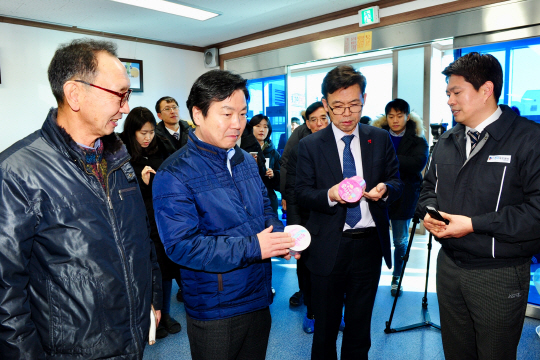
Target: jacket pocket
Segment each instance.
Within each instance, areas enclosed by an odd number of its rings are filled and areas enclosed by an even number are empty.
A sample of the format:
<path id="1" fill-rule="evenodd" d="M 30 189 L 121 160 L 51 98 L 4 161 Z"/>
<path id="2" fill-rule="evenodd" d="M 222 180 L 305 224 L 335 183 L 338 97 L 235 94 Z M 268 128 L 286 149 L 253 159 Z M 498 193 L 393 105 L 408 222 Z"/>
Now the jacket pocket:
<path id="1" fill-rule="evenodd" d="M 102 334 L 106 329 L 103 308 L 103 292 L 100 285 L 93 277 L 86 276 L 78 277 L 57 277 L 47 280 L 50 299 L 50 338 L 52 351 L 62 353 L 86 353 L 100 343 Z"/>
<path id="2" fill-rule="evenodd" d="M 136 186 L 132 186 L 134 187 L 131 187 L 123 189 L 119 189 L 118 192 L 119 196 L 121 200 L 124 200 L 124 196 L 135 195 L 138 188 Z"/>

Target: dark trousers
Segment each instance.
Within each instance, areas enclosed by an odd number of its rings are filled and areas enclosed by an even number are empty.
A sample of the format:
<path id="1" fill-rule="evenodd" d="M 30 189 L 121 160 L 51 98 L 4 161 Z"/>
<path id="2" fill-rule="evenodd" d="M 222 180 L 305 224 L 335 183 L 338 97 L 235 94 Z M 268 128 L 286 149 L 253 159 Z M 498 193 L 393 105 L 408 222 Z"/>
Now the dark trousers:
<path id="1" fill-rule="evenodd" d="M 225 319 L 205 321 L 195 320 L 186 315 L 187 321 L 187 332 L 190 345 L 191 355 L 193 360 L 264 360 L 266 356 L 266 352 L 271 325 L 271 315 L 268 307 L 257 311 Z"/>
<path id="2" fill-rule="evenodd" d="M 360 239 L 353 239 L 342 236 L 334 268 L 329 276 L 318 276 L 311 273 L 312 283 L 312 303 L 316 318 L 316 323 L 311 356 L 311 360 L 337 360 L 336 342 L 342 315 L 343 304 L 345 303 L 345 329 L 343 335 L 341 354 L 341 360 L 355 359 L 353 360 L 367 359 L 369 350 L 371 345 L 370 332 L 372 312 L 381 272 L 382 253 L 378 236 L 376 233 Z"/>
<path id="3" fill-rule="evenodd" d="M 485 269 L 471 270 L 458 267 L 441 248 L 437 261 L 437 291 L 439 306 L 443 347 L 446 360 L 509 360 L 516 359 L 517 349 L 523 326 L 528 296 L 530 276 L 530 261 L 522 265 L 495 269 Z"/>
<path id="4" fill-rule="evenodd" d="M 308 315 L 312 316 L 314 314 L 313 312 L 311 300 L 311 274 L 305 263 L 304 259 L 302 257 L 297 260 L 297 275 L 299 284 L 299 288 L 303 294 L 304 303 L 306 306 Z"/>

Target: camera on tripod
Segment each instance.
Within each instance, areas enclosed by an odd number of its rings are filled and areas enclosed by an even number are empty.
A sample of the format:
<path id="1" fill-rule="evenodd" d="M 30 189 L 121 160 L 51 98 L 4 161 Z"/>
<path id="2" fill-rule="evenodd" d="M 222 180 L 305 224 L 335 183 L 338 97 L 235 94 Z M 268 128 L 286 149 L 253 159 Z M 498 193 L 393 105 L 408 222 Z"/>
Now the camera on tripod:
<path id="1" fill-rule="evenodd" d="M 431 129 L 431 133 L 433 137 L 433 142 L 434 144 L 438 141 L 440 137 L 447 129 L 448 124 L 446 123 L 442 123 L 438 124 L 430 124 Z"/>

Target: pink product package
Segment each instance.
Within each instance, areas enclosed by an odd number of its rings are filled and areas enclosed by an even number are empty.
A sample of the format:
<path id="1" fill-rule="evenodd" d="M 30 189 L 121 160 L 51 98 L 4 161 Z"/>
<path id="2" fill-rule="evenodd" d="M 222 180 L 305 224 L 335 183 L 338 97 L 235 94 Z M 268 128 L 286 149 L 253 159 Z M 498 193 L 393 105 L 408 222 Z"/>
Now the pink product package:
<path id="1" fill-rule="evenodd" d="M 359 176 L 355 176 L 350 178 L 349 178 L 342 181 L 339 186 L 338 191 L 339 194 L 342 199 L 347 202 L 352 203 L 359 201 L 363 194 L 366 188 L 366 184 L 364 179 Z"/>
<path id="2" fill-rule="evenodd" d="M 289 249 L 292 256 L 299 254 L 309 246 L 311 241 L 311 237 L 310 234 L 306 228 L 300 225 L 289 225 L 284 228 L 284 232 L 290 233 L 292 238 L 295 240 L 295 245 Z"/>

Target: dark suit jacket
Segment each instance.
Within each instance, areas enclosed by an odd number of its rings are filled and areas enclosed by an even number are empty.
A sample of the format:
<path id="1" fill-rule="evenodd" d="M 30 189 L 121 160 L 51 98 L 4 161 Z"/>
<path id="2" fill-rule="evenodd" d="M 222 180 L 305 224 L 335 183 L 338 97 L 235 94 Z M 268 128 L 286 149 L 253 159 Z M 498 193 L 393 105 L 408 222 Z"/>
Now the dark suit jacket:
<path id="1" fill-rule="evenodd" d="M 299 205 L 310 209 L 310 216 L 306 226 L 312 237 L 311 246 L 302 253 L 310 272 L 320 276 L 326 276 L 330 274 L 334 266 L 341 239 L 346 217 L 346 206 L 341 204 L 330 207 L 328 203 L 328 190 L 333 186 L 343 180 L 342 170 L 335 138 L 331 124 L 328 127 L 316 133 L 301 140 L 299 144 L 296 183 L 296 194 Z M 370 190 L 383 181 L 387 185 L 388 197 L 386 201 L 380 200 L 376 202 L 369 201 L 369 208 L 376 225 L 380 241 L 382 253 L 389 269 L 392 265 L 389 229 L 389 220 L 387 206 L 401 195 L 403 184 L 399 178 L 398 161 L 388 132 L 371 126 L 359 125 L 359 134 L 362 158 L 363 176 L 366 182 L 366 191 Z"/>

